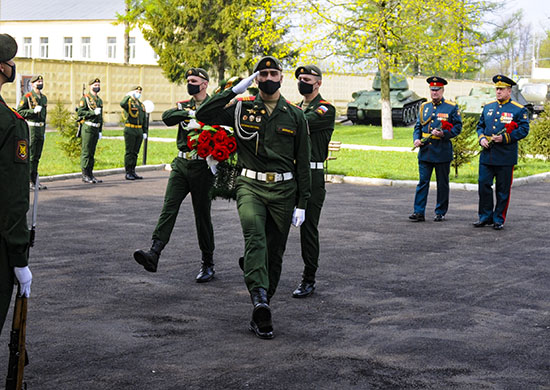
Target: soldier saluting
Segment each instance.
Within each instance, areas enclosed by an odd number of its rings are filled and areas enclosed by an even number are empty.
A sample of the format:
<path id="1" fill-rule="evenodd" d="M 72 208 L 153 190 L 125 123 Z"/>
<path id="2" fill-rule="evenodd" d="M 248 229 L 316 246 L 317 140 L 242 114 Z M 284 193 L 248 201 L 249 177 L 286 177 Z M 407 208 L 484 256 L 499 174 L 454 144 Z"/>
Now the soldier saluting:
<path id="1" fill-rule="evenodd" d="M 148 128 L 147 118 L 144 105 L 140 100 L 142 92 L 142 86 L 136 86 L 123 98 L 120 104 L 124 111 L 123 112 L 125 119 L 124 135 L 125 145 L 125 153 L 124 162 L 126 174 L 124 179 L 129 180 L 143 179 L 143 177 L 137 175 L 135 170 L 137 163 L 138 154 L 143 140 L 143 134 L 147 132 Z"/>
<path id="2" fill-rule="evenodd" d="M 302 111 L 284 99 L 279 90 L 283 79 L 282 66 L 278 59 L 268 55 L 260 59 L 255 66 L 253 75 L 243 80 L 233 87 L 213 96 L 199 108 L 196 114 L 197 119 L 205 123 L 226 125 L 234 127 L 238 146 L 238 164 L 244 168 L 237 180 L 237 206 L 245 242 L 244 265 L 244 279 L 254 307 L 249 329 L 259 337 L 268 339 L 273 337 L 273 327 L 269 303 L 275 292 L 280 278 L 283 256 L 291 223 L 299 227 L 304 221 L 307 202 L 310 196 L 310 146 L 306 119 Z M 245 92 L 255 79 L 260 91 L 256 96 L 233 99 L 239 94 Z"/>
<path id="3" fill-rule="evenodd" d="M 45 139 L 45 130 L 47 110 L 47 98 L 42 92 L 44 84 L 42 75 L 36 75 L 31 78 L 32 91 L 25 94 L 21 101 L 17 110 L 27 121 L 30 131 L 30 186 L 33 190 L 36 183 L 37 174 L 39 162 L 42 152 Z M 48 188 L 39 183 L 39 191 Z"/>
<path id="4" fill-rule="evenodd" d="M 90 92 L 85 94 L 81 99 L 78 106 L 77 111 L 78 116 L 84 120 L 81 130 L 82 149 L 81 154 L 82 181 L 86 183 L 101 183 L 102 180 L 95 178 L 93 174 L 93 169 L 95 161 L 94 157 L 98 140 L 101 138 L 101 134 L 103 122 L 102 110 L 103 106 L 103 100 L 97 95 L 100 91 L 100 78 L 94 78 L 89 81 Z"/>

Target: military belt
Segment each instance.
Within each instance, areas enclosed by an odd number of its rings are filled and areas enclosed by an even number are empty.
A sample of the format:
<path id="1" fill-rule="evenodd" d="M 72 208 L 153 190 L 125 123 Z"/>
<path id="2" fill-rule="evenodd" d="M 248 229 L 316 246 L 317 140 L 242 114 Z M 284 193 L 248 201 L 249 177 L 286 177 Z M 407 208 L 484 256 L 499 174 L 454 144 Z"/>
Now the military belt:
<path id="1" fill-rule="evenodd" d="M 270 172 L 257 172 L 247 168 L 243 168 L 241 174 L 246 177 L 267 183 L 287 181 L 293 179 L 293 173 L 291 172 L 280 173 Z"/>
<path id="2" fill-rule="evenodd" d="M 442 139 L 441 137 L 437 136 L 431 135 L 431 133 L 424 133 L 423 131 L 422 136 L 422 137 L 426 137 L 431 136 L 431 139 L 433 139 L 437 140 Z"/>
<path id="3" fill-rule="evenodd" d="M 88 121 L 85 121 L 84 123 L 89 126 L 95 127 L 98 128 L 102 125 L 100 123 L 96 123 Z"/>
<path id="4" fill-rule="evenodd" d="M 313 169 L 324 169 L 324 165 L 323 162 L 310 162 L 310 168 Z"/>
<path id="5" fill-rule="evenodd" d="M 128 123 L 126 123 L 125 126 L 126 127 L 141 129 L 142 127 L 142 125 L 136 125 Z"/>
<path id="6" fill-rule="evenodd" d="M 45 125 L 45 122 L 37 122 L 27 121 L 27 123 L 29 126 L 40 127 Z"/>
<path id="7" fill-rule="evenodd" d="M 191 156 L 189 152 L 178 151 L 178 157 L 189 160 L 203 160 L 205 159 L 201 157 L 196 154 Z"/>

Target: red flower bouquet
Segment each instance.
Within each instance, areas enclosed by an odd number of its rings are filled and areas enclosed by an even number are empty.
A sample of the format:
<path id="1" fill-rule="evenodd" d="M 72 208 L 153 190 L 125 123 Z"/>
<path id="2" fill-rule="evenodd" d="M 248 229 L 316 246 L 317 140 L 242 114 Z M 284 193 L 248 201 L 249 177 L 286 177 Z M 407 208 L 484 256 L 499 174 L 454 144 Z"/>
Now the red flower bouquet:
<path id="1" fill-rule="evenodd" d="M 506 133 L 510 134 L 514 130 L 518 128 L 518 124 L 516 122 L 512 121 L 511 122 L 505 125 Z"/>
<path id="2" fill-rule="evenodd" d="M 192 150 L 188 153 L 191 155 L 196 155 L 207 160 L 210 167 L 215 166 L 218 162 L 222 162 L 234 158 L 237 146 L 232 129 L 229 127 L 217 125 L 210 126 L 199 121 L 196 126 L 190 126 L 187 145 Z"/>
<path id="3" fill-rule="evenodd" d="M 447 130 L 449 131 L 454 127 L 453 124 L 447 121 L 442 121 L 441 123 L 441 127 L 443 130 Z"/>

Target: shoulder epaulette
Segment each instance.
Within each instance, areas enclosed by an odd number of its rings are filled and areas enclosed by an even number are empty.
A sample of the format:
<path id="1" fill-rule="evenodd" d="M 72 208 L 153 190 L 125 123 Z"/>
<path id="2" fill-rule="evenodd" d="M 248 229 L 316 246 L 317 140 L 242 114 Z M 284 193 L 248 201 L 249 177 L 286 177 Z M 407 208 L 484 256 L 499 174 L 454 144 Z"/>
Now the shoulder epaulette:
<path id="1" fill-rule="evenodd" d="M 496 100 L 492 100 L 494 101 L 490 101 L 485 104 L 485 106 L 491 104 L 495 103 L 498 101 Z"/>
<path id="2" fill-rule="evenodd" d="M 448 103 L 449 105 L 456 106 L 456 103 L 454 101 L 446 100 L 445 99 L 445 103 Z"/>
<path id="3" fill-rule="evenodd" d="M 187 103 L 190 102 L 190 99 L 186 100 L 179 101 L 176 103 L 181 103 L 179 104 L 183 103 Z"/>
<path id="4" fill-rule="evenodd" d="M 239 101 L 253 101 L 255 100 L 255 96 L 247 96 L 245 97 L 240 97 L 236 99 Z"/>
<path id="5" fill-rule="evenodd" d="M 420 107 L 420 109 L 421 111 L 424 107 L 425 106 L 430 103 L 432 102 L 427 101 L 423 103 L 422 103 Z"/>
<path id="6" fill-rule="evenodd" d="M 327 104 L 331 105 L 333 104 L 328 101 L 324 100 L 320 100 L 319 103 L 323 104 Z"/>
<path id="7" fill-rule="evenodd" d="M 512 100 L 510 102 L 514 105 L 520 108 L 524 108 L 524 106 Z"/>
<path id="8" fill-rule="evenodd" d="M 286 102 L 292 106 L 300 109 L 301 111 L 302 109 L 302 108 L 298 106 L 298 105 L 290 101 L 285 99 Z"/>

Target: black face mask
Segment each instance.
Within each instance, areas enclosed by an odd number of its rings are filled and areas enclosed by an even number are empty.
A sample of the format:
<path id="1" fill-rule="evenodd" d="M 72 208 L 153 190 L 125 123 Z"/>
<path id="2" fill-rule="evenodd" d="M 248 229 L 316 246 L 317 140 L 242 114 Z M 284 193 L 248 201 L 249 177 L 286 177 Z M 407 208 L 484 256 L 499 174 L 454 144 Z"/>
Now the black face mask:
<path id="1" fill-rule="evenodd" d="M 93 92 L 98 93 L 100 91 L 100 87 L 94 87 L 92 88 Z"/>
<path id="2" fill-rule="evenodd" d="M 37 84 L 36 88 L 39 90 L 42 90 L 43 88 L 43 84 Z"/>
<path id="3" fill-rule="evenodd" d="M 281 82 L 280 81 L 276 82 L 271 80 L 266 80 L 268 81 L 259 82 L 258 86 L 261 91 L 269 95 L 273 95 L 280 87 L 281 86 Z"/>
<path id="4" fill-rule="evenodd" d="M 299 81 L 298 86 L 299 92 L 301 95 L 305 95 L 310 94 L 313 92 L 313 84 L 309 84 L 302 81 Z"/>
<path id="5" fill-rule="evenodd" d="M 2 72 L 7 79 L 6 82 L 12 83 L 15 79 L 16 73 L 16 65 L 14 64 L 13 66 L 7 63 L 5 64 L 7 65 L 12 69 L 12 73 L 10 77 L 9 78 Z"/>
<path id="6" fill-rule="evenodd" d="M 195 95 L 199 93 L 200 91 L 200 85 L 197 85 L 188 83 L 187 86 L 187 90 L 189 95 Z"/>

